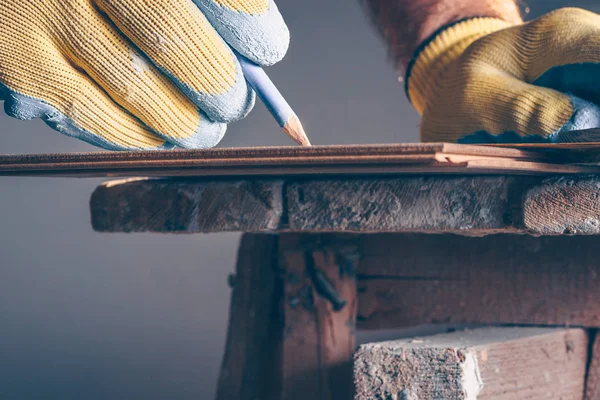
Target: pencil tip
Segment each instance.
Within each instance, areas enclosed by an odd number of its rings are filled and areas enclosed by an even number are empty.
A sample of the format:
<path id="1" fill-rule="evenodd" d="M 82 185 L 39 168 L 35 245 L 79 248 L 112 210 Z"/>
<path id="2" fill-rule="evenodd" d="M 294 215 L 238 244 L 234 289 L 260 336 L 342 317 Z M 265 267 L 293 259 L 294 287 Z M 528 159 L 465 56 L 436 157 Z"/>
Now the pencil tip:
<path id="1" fill-rule="evenodd" d="M 303 146 L 312 146 L 308 138 L 300 121 L 297 116 L 293 116 L 293 117 L 289 119 L 283 127 L 283 131 L 297 143 Z"/>

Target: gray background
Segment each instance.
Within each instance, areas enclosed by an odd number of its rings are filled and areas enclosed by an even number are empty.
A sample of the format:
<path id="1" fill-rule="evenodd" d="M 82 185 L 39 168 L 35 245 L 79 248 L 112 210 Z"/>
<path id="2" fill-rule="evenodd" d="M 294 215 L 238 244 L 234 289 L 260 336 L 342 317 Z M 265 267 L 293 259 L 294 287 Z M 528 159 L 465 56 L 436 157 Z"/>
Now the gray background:
<path id="1" fill-rule="evenodd" d="M 233 270 L 238 234 L 178 236 L 143 234 L 101 234 L 91 231 L 88 198 L 100 179 L 0 178 L 0 399 L 211 399 L 214 394 L 226 330 L 229 293 L 225 277 Z M 292 32 L 291 49 L 284 62 L 267 70 L 301 117 L 314 144 L 417 142 L 418 116 L 404 98 L 402 86 L 387 62 L 386 51 L 354 0 L 278 0 L 278 4 Z M 1 115 L 0 120 L 0 153 L 24 153 L 90 151 L 97 150 L 84 143 L 59 135 L 39 121 L 21 122 Z M 292 143 L 281 133 L 261 103 L 246 120 L 232 125 L 221 146 L 286 145 Z M 596 0 L 562 1 L 537 0 L 529 2 L 532 17 L 562 5 L 581 6 L 600 12 Z M 387 332 L 361 340 L 394 335 Z"/>

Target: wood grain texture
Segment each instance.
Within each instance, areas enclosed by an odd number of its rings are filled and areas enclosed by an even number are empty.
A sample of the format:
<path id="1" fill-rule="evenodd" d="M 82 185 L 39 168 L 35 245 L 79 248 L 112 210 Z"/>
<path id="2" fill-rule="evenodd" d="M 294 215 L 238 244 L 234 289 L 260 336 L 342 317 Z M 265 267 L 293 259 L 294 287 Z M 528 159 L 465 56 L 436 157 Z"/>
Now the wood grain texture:
<path id="1" fill-rule="evenodd" d="M 477 238 L 454 235 L 392 234 L 351 235 L 345 234 L 302 234 L 304 246 L 328 243 L 333 247 L 352 240 L 358 251 L 358 326 L 362 329 L 378 329 L 406 327 L 434 323 L 537 324 L 546 325 L 577 325 L 600 328 L 600 299 L 597 295 L 600 284 L 600 268 L 597 261 L 597 238 L 582 236 L 538 237 L 523 235 L 493 235 Z"/>
<path id="2" fill-rule="evenodd" d="M 94 230 L 117 232 L 216 232 L 234 230 L 249 232 L 290 230 L 303 231 L 406 231 L 450 232 L 479 235 L 496 231 L 515 232 L 523 230 L 520 206 L 523 191 L 540 179 L 527 177 L 432 177 L 383 179 L 295 180 L 248 180 L 240 181 L 218 180 L 139 180 L 110 182 L 96 189 L 90 204 Z"/>
<path id="3" fill-rule="evenodd" d="M 110 182 L 97 188 L 91 199 L 92 224 L 95 230 L 107 232 L 216 232 L 233 230 L 248 232 L 278 231 L 341 232 L 402 232 L 453 233 L 465 235 L 482 235 L 494 233 L 527 233 L 549 235 L 576 234 L 600 234 L 600 204 L 598 192 L 600 179 L 588 176 L 550 178 L 507 176 L 446 176 L 385 178 L 379 176 L 368 178 L 304 179 L 186 180 L 142 179 Z"/>
<path id="4" fill-rule="evenodd" d="M 234 399 L 245 400 L 268 399 L 271 392 L 276 390 L 279 382 L 277 369 L 279 352 L 282 340 L 281 318 L 277 313 L 281 295 L 278 291 L 280 286 L 277 270 L 277 235 L 246 234 L 242 236 L 239 248 L 235 279 L 234 277 L 227 339 L 217 389 L 216 400 L 229 400 Z"/>
<path id="5" fill-rule="evenodd" d="M 588 339 L 586 332 L 580 329 L 506 328 L 487 328 L 464 332 L 459 332 L 420 338 L 361 345 L 355 356 L 354 378 L 356 389 L 355 400 L 377 399 L 412 400 L 440 399 L 491 400 L 545 400 L 550 399 L 579 400 L 583 398 Z"/>
<path id="6" fill-rule="evenodd" d="M 469 231 L 483 233 L 505 230 L 510 231 L 516 228 L 515 220 L 511 214 L 513 206 L 511 200 L 512 192 L 518 192 L 530 181 L 511 177 L 495 177 L 457 178 L 447 177 L 442 179 L 436 178 L 357 179 L 341 180 L 308 180 L 289 183 L 285 195 L 287 199 L 289 228 L 298 231 L 334 231 L 379 232 L 424 231 L 437 232 L 450 231 L 454 232 Z"/>
<path id="7" fill-rule="evenodd" d="M 283 183 L 277 180 L 265 181 L 226 181 L 214 182 L 141 179 L 107 183 L 98 187 L 92 195 L 90 202 L 93 229 L 102 232 L 145 232 L 206 232 L 229 231 L 249 231 L 256 232 L 276 230 L 280 225 L 283 212 L 282 187 Z"/>
<path id="8" fill-rule="evenodd" d="M 90 168 L 95 166 L 107 167 L 115 163 L 139 163 L 136 165 L 149 165 L 159 163 L 166 165 L 175 163 L 182 166 L 193 161 L 222 165 L 228 163 L 245 163 L 255 159 L 256 163 L 266 161 L 283 162 L 306 159 L 340 159 L 351 160 L 362 157 L 386 157 L 441 154 L 450 155 L 467 155 L 543 161 L 550 160 L 545 153 L 516 149 L 474 145 L 465 145 L 446 143 L 404 143 L 396 144 L 336 145 L 303 147 L 289 146 L 233 148 L 219 148 L 188 150 L 136 151 L 109 152 L 109 151 L 70 153 L 9 155 L 0 155 L 0 169 L 5 170 L 19 166 L 54 166 Z"/>
<path id="9" fill-rule="evenodd" d="M 217 400 L 256 400 L 305 399 L 307 395 L 317 400 L 346 400 L 352 397 L 352 355 L 355 348 L 355 334 L 357 301 L 356 271 L 358 260 L 355 247 L 351 241 L 337 241 L 331 244 L 304 242 L 301 236 L 293 234 L 282 235 L 244 234 L 240 245 L 230 312 L 230 318 L 226 348 L 219 380 Z"/>
<path id="10" fill-rule="evenodd" d="M 352 397 L 352 355 L 355 349 L 355 330 L 357 303 L 356 282 L 356 269 L 358 261 L 355 250 L 351 244 L 339 243 L 334 247 L 311 243 L 303 244 L 298 235 L 282 235 L 280 239 L 281 268 L 284 274 L 284 311 L 285 319 L 282 372 L 283 376 L 281 398 L 289 400 L 310 398 L 316 400 L 346 400 Z"/>
<path id="11" fill-rule="evenodd" d="M 0 155 L 0 175 L 37 176 L 122 176 L 126 177 L 149 176 L 175 177 L 180 176 L 194 176 L 198 177 L 215 176 L 238 177 L 243 176 L 338 175 L 399 174 L 490 174 L 513 173 L 517 174 L 586 173 L 600 172 L 600 167 L 593 165 L 577 165 L 565 162 L 565 151 L 556 146 L 550 150 L 534 151 L 510 148 L 440 143 L 411 144 L 322 146 L 302 147 L 226 148 L 191 150 L 76 153 L 25 155 Z"/>
<path id="12" fill-rule="evenodd" d="M 579 177 L 575 179 L 564 177 L 549 179 L 527 191 L 523 205 L 524 213 L 524 223 L 526 228 L 537 233 L 549 235 L 564 234 L 600 234 L 600 178 L 594 177 Z"/>

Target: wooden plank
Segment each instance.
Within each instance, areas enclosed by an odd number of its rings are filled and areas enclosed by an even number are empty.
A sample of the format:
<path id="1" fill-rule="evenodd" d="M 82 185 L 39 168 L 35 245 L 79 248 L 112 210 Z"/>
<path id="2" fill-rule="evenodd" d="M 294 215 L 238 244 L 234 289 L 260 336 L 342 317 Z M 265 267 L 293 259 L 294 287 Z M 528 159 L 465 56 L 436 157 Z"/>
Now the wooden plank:
<path id="1" fill-rule="evenodd" d="M 434 323 L 532 324 L 600 327 L 600 267 L 598 263 L 597 238 L 589 236 L 537 237 L 522 235 L 492 235 L 476 238 L 453 235 L 374 234 L 356 236 L 360 257 L 358 281 L 359 298 L 358 325 L 360 329 L 380 329 L 405 327 Z M 312 242 L 335 241 L 337 235 L 310 235 Z M 339 240 L 347 240 L 347 235 L 340 235 Z"/>
<path id="2" fill-rule="evenodd" d="M 579 400 L 583 398 L 588 339 L 586 332 L 580 329 L 506 328 L 486 328 L 463 332 L 458 332 L 415 339 L 409 339 L 363 345 L 358 350 L 355 357 L 354 377 L 356 389 L 355 400 L 378 399 L 397 399 L 424 400 L 428 399 L 503 400 L 545 400 L 550 399 Z"/>
<path id="3" fill-rule="evenodd" d="M 91 199 L 92 224 L 95 230 L 117 232 L 147 231 L 158 232 L 213 232 L 236 230 L 249 232 L 286 230 L 343 231 L 449 231 L 473 234 L 501 230 L 513 232 L 522 229 L 521 218 L 518 214 L 523 191 L 529 185 L 539 181 L 535 178 L 497 177 L 421 178 L 274 181 L 268 180 L 184 180 L 178 181 L 142 179 L 110 182 L 97 188 Z"/>
<path id="4" fill-rule="evenodd" d="M 547 159 L 543 154 L 516 149 L 446 143 L 403 143 L 398 144 L 333 145 L 304 147 L 291 146 L 271 147 L 225 148 L 198 149 L 194 150 L 131 151 L 113 152 L 104 151 L 94 152 L 11 155 L 0 155 L 0 165 L 60 164 L 64 165 L 80 163 L 144 162 L 148 161 L 161 162 L 176 162 L 180 160 L 193 160 L 234 161 L 238 159 L 296 159 L 322 157 L 344 157 L 353 158 L 359 156 L 429 155 L 438 153 L 462 155 L 471 155 L 533 160 L 542 160 Z"/>
<path id="5" fill-rule="evenodd" d="M 276 322 L 281 319 L 276 315 L 281 295 L 278 291 L 280 287 L 277 271 L 277 235 L 246 234 L 242 238 L 239 246 L 236 274 L 234 279 L 226 346 L 219 379 L 216 400 L 240 399 L 244 400 L 267 399 L 272 390 L 277 390 L 277 384 L 281 381 L 278 377 L 278 365 L 279 349 L 283 340 L 280 325 Z"/>
<path id="6" fill-rule="evenodd" d="M 548 152 L 533 152 L 508 148 L 437 143 L 427 144 L 361 145 L 297 147 L 245 148 L 160 151 L 75 153 L 31 155 L 0 155 L 0 175 L 37 176 L 244 176 L 280 176 L 322 174 L 337 175 L 375 174 L 398 174 L 471 173 L 498 174 L 504 172 L 525 174 L 574 173 L 585 173 L 600 172 L 600 166 L 566 165 Z"/>
<path id="7" fill-rule="evenodd" d="M 532 177 L 500 176 L 452 176 L 387 178 L 379 176 L 368 178 L 309 179 L 179 180 L 141 179 L 109 182 L 97 188 L 92 197 L 90 205 L 94 230 L 108 232 L 216 232 L 233 230 L 251 232 L 294 230 L 316 232 L 417 232 L 440 233 L 448 232 L 466 235 L 481 235 L 495 233 L 528 233 L 548 235 L 575 234 L 600 234 L 600 203 L 598 195 L 600 179 L 586 176 L 543 179 Z"/>
<path id="8" fill-rule="evenodd" d="M 352 355 L 355 349 L 355 328 L 357 301 L 355 273 L 358 260 L 355 256 L 355 251 L 351 245 L 331 247 L 323 246 L 303 246 L 297 235 L 282 235 L 280 242 L 281 267 L 285 277 L 284 290 L 284 308 L 285 320 L 282 369 L 282 390 L 280 398 L 289 400 L 310 398 L 316 400 L 328 400 L 333 399 L 346 400 L 352 396 Z"/>
<path id="9" fill-rule="evenodd" d="M 283 182 L 277 180 L 265 181 L 183 182 L 172 180 L 154 180 L 142 179 L 113 182 L 109 182 L 96 188 L 90 200 L 90 207 L 92 211 L 92 227 L 97 231 L 140 232 L 144 231 L 161 232 L 204 232 L 227 231 L 248 231 L 257 232 L 274 230 L 280 226 L 283 211 L 282 188 Z"/>
<path id="10" fill-rule="evenodd" d="M 519 223 L 518 217 L 510 215 L 519 206 L 513 202 L 522 200 L 517 194 L 534 181 L 512 177 L 447 177 L 443 178 L 416 178 L 325 180 L 306 180 L 289 183 L 285 194 L 289 211 L 288 221 L 290 229 L 298 231 L 332 231 L 377 232 L 424 231 L 437 233 L 446 231 L 488 233 L 500 230 L 515 231 Z"/>
<path id="11" fill-rule="evenodd" d="M 99 168 L 67 168 L 52 170 L 45 169 L 27 170 L 19 168 L 4 173 L 0 172 L 0 176 L 72 177 L 165 177 L 187 177 L 198 178 L 217 177 L 231 179 L 256 178 L 309 177 L 313 176 L 324 177 L 386 176 L 418 175 L 422 176 L 441 175 L 507 175 L 546 176 L 556 174 L 563 174 L 567 175 L 600 173 L 600 166 L 547 164 L 511 161 L 507 161 L 500 163 L 492 162 L 479 162 L 479 160 L 459 163 L 445 162 L 412 163 L 403 162 L 392 165 L 388 163 L 368 164 L 324 165 L 309 163 L 303 165 L 273 166 L 269 165 L 237 166 L 205 166 L 189 165 L 173 168 L 162 166 L 158 167 L 116 166 L 109 169 Z"/>

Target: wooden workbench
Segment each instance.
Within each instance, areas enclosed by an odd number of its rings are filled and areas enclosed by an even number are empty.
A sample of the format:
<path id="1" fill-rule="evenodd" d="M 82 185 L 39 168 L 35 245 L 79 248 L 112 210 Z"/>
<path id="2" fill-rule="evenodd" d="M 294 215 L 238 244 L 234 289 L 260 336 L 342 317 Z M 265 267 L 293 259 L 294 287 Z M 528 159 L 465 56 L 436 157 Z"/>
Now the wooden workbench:
<path id="1" fill-rule="evenodd" d="M 166 179 L 139 179 L 109 182 L 97 188 L 91 199 L 92 226 L 98 232 L 206 233 L 228 231 L 244 232 L 238 254 L 237 272 L 230 282 L 233 288 L 227 344 L 219 382 L 218 399 L 282 399 L 347 400 L 352 398 L 352 364 L 356 329 L 398 328 L 431 323 L 465 323 L 505 325 L 581 326 L 587 330 L 558 331 L 551 339 L 531 333 L 524 334 L 521 350 L 539 346 L 544 355 L 556 348 L 552 343 L 570 337 L 560 371 L 568 370 L 571 395 L 562 398 L 582 398 L 586 377 L 588 400 L 600 399 L 600 361 L 593 356 L 600 351 L 594 328 L 600 327 L 600 265 L 598 258 L 600 223 L 600 178 L 595 176 L 460 176 L 411 176 L 318 177 Z M 365 361 L 378 359 L 382 346 L 361 348 L 357 361 L 357 398 L 414 398 L 397 392 L 389 397 L 364 395 L 374 383 L 368 379 L 379 366 L 364 368 Z M 552 386 L 557 366 L 532 353 L 523 357 Z M 554 398 L 551 386 L 531 398 Z M 520 399 L 520 383 L 507 399 Z"/>
<path id="2" fill-rule="evenodd" d="M 579 400 L 600 400 L 600 313 L 598 243 L 600 228 L 600 143 L 536 144 L 480 146 L 433 143 L 417 144 L 293 147 L 89 153 L 0 156 L 0 175 L 23 176 L 123 177 L 154 176 L 109 182 L 97 188 L 91 197 L 91 221 L 96 232 L 207 233 L 229 231 L 243 232 L 235 275 L 229 281 L 233 288 L 228 336 L 218 388 L 218 400 L 340 400 L 359 399 L 413 400 L 434 399 Z M 356 347 L 355 331 L 407 327 L 430 323 L 489 324 L 495 327 L 469 334 L 459 333 Z"/>

